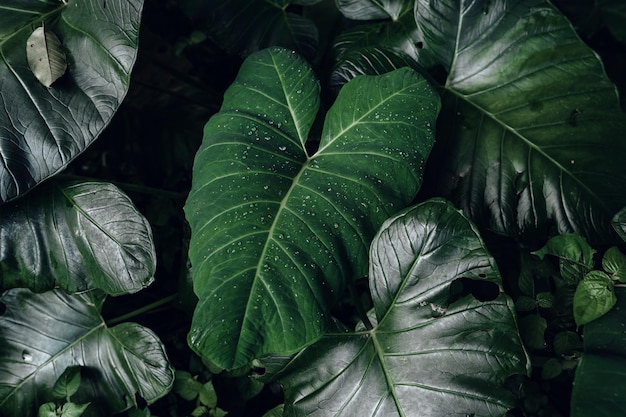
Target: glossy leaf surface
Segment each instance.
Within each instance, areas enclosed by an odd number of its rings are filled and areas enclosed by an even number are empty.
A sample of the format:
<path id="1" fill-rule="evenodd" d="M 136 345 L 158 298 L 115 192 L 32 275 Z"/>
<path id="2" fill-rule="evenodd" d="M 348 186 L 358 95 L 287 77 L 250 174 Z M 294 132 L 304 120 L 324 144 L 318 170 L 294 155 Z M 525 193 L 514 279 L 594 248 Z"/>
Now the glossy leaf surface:
<path id="1" fill-rule="evenodd" d="M 109 122 L 128 90 L 130 75 L 136 56 L 140 16 L 143 4 L 142 0 L 84 0 L 52 1 L 25 0 L 17 2 L 0 2 L 0 203 L 17 197 L 62 169 L 94 140 Z M 41 26 L 44 21 L 46 30 L 57 36 L 68 59 L 68 68 L 64 76 L 47 88 L 52 79 L 42 83 L 36 78 L 38 70 L 31 70 L 27 57 L 27 41 L 35 26 Z"/>
<path id="2" fill-rule="evenodd" d="M 59 39 L 52 32 L 45 30 L 44 26 L 35 29 L 31 35 L 27 40 L 26 47 L 28 63 L 30 68 L 35 76 L 44 86 L 49 87 L 59 78 L 65 73 L 67 66 L 66 57 Z"/>
<path id="3" fill-rule="evenodd" d="M 413 4 L 413 0 L 336 0 L 337 6 L 341 12 L 345 16 L 350 19 L 357 20 L 364 20 L 387 19 L 396 20 L 406 11 L 411 9 Z"/>
<path id="4" fill-rule="evenodd" d="M 517 332 L 513 303 L 501 290 L 493 300 L 479 301 L 469 294 L 452 291 L 455 281 L 466 277 L 501 289 L 501 279 L 495 264 L 470 221 L 446 201 L 430 200 L 400 213 L 385 223 L 372 242 L 369 279 L 374 303 L 374 327 L 369 331 L 360 326 L 355 332 L 327 334 L 321 340 L 297 354 L 283 367 L 280 360 L 267 359 L 269 374 L 278 372 L 278 378 L 286 392 L 285 416 L 409 416 L 432 417 L 460 415 L 501 416 L 514 402 L 502 385 L 507 376 L 517 373 L 525 373 L 527 359 Z"/>
<path id="5" fill-rule="evenodd" d="M 208 33 L 223 47 L 233 53 L 239 54 L 245 57 L 259 50 L 272 46 L 279 46 L 295 50 L 309 59 L 313 59 L 317 53 L 318 43 L 318 29 L 312 21 L 301 14 L 288 10 L 288 6 L 306 6 L 318 3 L 322 0 L 296 0 L 292 1 L 284 0 L 263 1 L 253 0 L 224 0 L 217 2 L 198 2 L 194 0 L 185 0 L 182 5 L 183 9 L 190 18 L 201 21 Z"/>
<path id="6" fill-rule="evenodd" d="M 450 198 L 480 225 L 506 235 L 539 235 L 578 232 L 592 242 L 608 238 L 610 231 L 610 219 L 626 202 L 626 174 L 622 168 L 626 153 L 626 143 L 621 136 L 626 129 L 626 120 L 619 108 L 615 86 L 607 79 L 597 55 L 580 40 L 567 20 L 547 1 L 439 1 L 418 0 L 415 4 L 415 17 L 426 51 L 436 57 L 447 72 L 441 126 L 439 148 L 446 162 L 441 166 L 433 167 L 433 177 L 442 193 Z"/>
<path id="7" fill-rule="evenodd" d="M 573 302 L 573 312 L 575 321 L 578 326 L 584 325 L 600 317 L 609 311 L 615 305 L 616 301 L 613 282 L 609 276 L 601 271 L 590 271 L 578 285 L 575 292 Z"/>
<path id="8" fill-rule="evenodd" d="M 150 330 L 134 323 L 124 323 L 108 329 L 99 313 L 100 306 L 86 295 L 70 296 L 59 290 L 36 294 L 24 289 L 14 289 L 5 292 L 0 299 L 6 310 L 0 318 L 0 338 L 3 342 L 0 346 L 0 412 L 7 417 L 34 416 L 42 399 L 51 399 L 53 386 L 67 367 L 82 366 L 80 389 L 72 397 L 72 401 L 78 403 L 92 402 L 85 416 L 109 416 L 138 404 L 136 395 L 150 404 L 168 392 L 173 382 L 174 377 L 161 342 Z"/>
<path id="9" fill-rule="evenodd" d="M 610 417 L 621 415 L 626 407 L 626 398 L 623 394 L 624 378 L 626 371 L 626 333 L 623 326 L 626 321 L 626 289 L 616 287 L 617 305 L 604 316 L 584 326 L 584 351 L 583 356 L 576 370 L 571 403 L 571 417 L 586 417 L 592 415 L 598 417 Z"/>
<path id="10" fill-rule="evenodd" d="M 207 123 L 203 145 L 196 156 L 192 189 L 185 210 L 192 229 L 190 248 L 195 290 L 199 297 L 189 338 L 192 347 L 222 368 L 236 368 L 263 354 L 296 351 L 320 337 L 326 327 L 330 308 L 341 295 L 348 281 L 366 275 L 368 246 L 375 232 L 390 214 L 408 205 L 420 188 L 422 167 L 432 145 L 432 128 L 439 106 L 438 98 L 425 80 L 410 69 L 402 69 L 382 77 L 360 77 L 346 85 L 326 117 L 318 150 L 309 156 L 306 146 L 319 103 L 319 88 L 311 70 L 300 57 L 283 49 L 271 49 L 257 53 L 246 60 L 235 82 L 226 92 L 222 110 Z"/>
<path id="11" fill-rule="evenodd" d="M 97 288 L 113 295 L 132 293 L 148 286 L 152 281 L 156 266 L 156 255 L 150 226 L 145 218 L 137 211 L 129 197 L 112 184 L 91 182 L 71 183 L 52 182 L 41 187 L 22 199 L 0 206 L 0 289 L 27 287 L 36 292 L 46 291 L 58 286 L 69 292 L 74 292 Z"/>

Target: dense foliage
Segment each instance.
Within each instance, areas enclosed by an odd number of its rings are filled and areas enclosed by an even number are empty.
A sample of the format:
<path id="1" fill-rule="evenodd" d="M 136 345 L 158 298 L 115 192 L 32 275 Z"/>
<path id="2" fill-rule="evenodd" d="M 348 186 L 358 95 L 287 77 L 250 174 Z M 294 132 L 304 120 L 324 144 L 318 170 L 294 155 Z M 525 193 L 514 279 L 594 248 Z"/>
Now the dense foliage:
<path id="1" fill-rule="evenodd" d="M 549 1 L 545 0 L 247 0 L 143 2 L 139 0 L 0 0 L 0 416 L 474 416 L 617 416 L 623 413 L 626 257 L 621 250 L 626 240 L 626 121 L 617 92 L 626 86 L 626 7 L 618 0 Z"/>

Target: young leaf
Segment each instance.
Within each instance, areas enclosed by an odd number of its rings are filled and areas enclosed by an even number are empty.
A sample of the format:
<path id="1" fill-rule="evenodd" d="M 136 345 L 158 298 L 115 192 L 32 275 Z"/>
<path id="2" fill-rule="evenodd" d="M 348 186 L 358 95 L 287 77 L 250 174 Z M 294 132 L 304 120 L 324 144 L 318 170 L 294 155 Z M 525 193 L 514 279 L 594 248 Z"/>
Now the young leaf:
<path id="1" fill-rule="evenodd" d="M 66 402 L 61 409 L 61 413 L 60 417 L 78 417 L 82 416 L 85 411 L 90 404 L 89 403 L 83 404 L 76 404 L 72 402 Z"/>
<path id="2" fill-rule="evenodd" d="M 546 319 L 538 314 L 533 314 L 523 317 L 519 321 L 519 331 L 525 345 L 529 348 L 535 350 L 541 350 L 546 347 L 545 334 L 547 327 Z"/>
<path id="3" fill-rule="evenodd" d="M 7 417 L 19 417 L 35 415 L 38 400 L 58 379 L 67 367 L 79 366 L 89 370 L 82 375 L 82 382 L 74 397 L 83 402 L 91 402 L 101 415 L 112 415 L 137 405 L 137 397 L 141 397 L 149 404 L 169 392 L 174 376 L 162 344 L 153 332 L 135 323 L 124 323 L 109 329 L 105 324 L 96 305 L 88 293 L 72 296 L 58 290 L 35 294 L 25 289 L 12 289 L 4 292 L 0 299 L 6 310 L 0 318 L 0 381 L 0 414 Z"/>
<path id="4" fill-rule="evenodd" d="M 330 310 L 350 280 L 366 275 L 368 246 L 375 232 L 390 214 L 409 204 L 421 186 L 421 171 L 433 142 L 432 127 L 439 108 L 439 99 L 427 82 L 412 70 L 405 68 L 380 77 L 360 77 L 347 84 L 326 116 L 318 151 L 309 156 L 306 143 L 319 106 L 319 86 L 307 64 L 295 54 L 284 49 L 272 48 L 253 55 L 245 61 L 235 82 L 226 92 L 222 109 L 206 124 L 204 141 L 195 159 L 192 188 L 185 209 L 192 231 L 189 254 L 193 267 L 194 288 L 200 299 L 195 311 L 189 341 L 194 350 L 224 369 L 237 368 L 266 353 L 296 351 L 322 336 L 329 320 Z"/>
<path id="5" fill-rule="evenodd" d="M 175 379 L 173 388 L 174 392 L 187 401 L 191 401 L 198 397 L 199 392 L 202 388 L 202 384 L 188 372 L 186 371 L 177 370 L 175 373 Z"/>
<path id="6" fill-rule="evenodd" d="M 329 416 L 410 416 L 432 417 L 461 415 L 502 416 L 515 402 L 502 383 L 513 373 L 526 373 L 528 362 L 515 325 L 515 315 L 511 301 L 503 292 L 491 301 L 479 301 L 469 294 L 451 299 L 450 285 L 460 277 L 486 281 L 501 287 L 501 281 L 495 262 L 487 251 L 474 226 L 450 204 L 441 200 L 431 200 L 399 213 L 386 222 L 373 240 L 370 255 L 370 281 L 375 308 L 374 329 L 351 332 L 327 334 L 319 341 L 297 354 L 285 365 L 284 361 L 268 358 L 265 362 L 269 374 L 276 375 L 285 389 L 285 415 Z M 441 306 L 446 312 L 434 316 L 432 305 Z"/>
<path id="7" fill-rule="evenodd" d="M 622 140 L 622 132 L 626 131 L 626 118 L 620 108 L 615 86 L 608 78 L 597 55 L 579 37 L 563 15 L 546 0 L 504 1 L 415 0 L 415 16 L 424 51 L 436 57 L 447 73 L 440 128 L 435 153 L 437 164 L 432 166 L 431 184 L 438 194 L 448 196 L 480 225 L 505 235 L 541 237 L 576 232 L 595 242 L 611 237 L 609 223 L 614 213 L 626 204 L 626 171 L 622 168 L 626 155 L 626 141 Z"/>
<path id="8" fill-rule="evenodd" d="M 49 88 L 53 83 L 65 73 L 67 66 L 66 57 L 61 43 L 54 33 L 45 29 L 45 25 L 35 29 L 31 35 L 27 40 L 26 45 L 27 58 L 29 66 L 33 73 L 40 83 Z"/>
<path id="9" fill-rule="evenodd" d="M 547 254 L 559 258 L 561 276 L 567 283 L 575 285 L 582 279 L 584 275 L 592 269 L 594 264 L 593 257 L 596 252 L 587 242 L 585 238 L 575 233 L 559 235 L 550 238 L 544 247 L 534 252 L 540 259 L 544 259 Z"/>
<path id="10" fill-rule="evenodd" d="M 90 144 L 106 127 L 127 93 L 130 81 L 130 73 L 135 61 L 143 0 L 116 1 L 112 4 L 102 0 L 56 1 L 20 1 L 18 7 L 4 1 L 0 15 L 0 112 L 0 203 L 14 199 L 64 168 Z M 66 53 L 70 62 L 71 74 L 64 75 L 62 90 L 42 88 L 40 82 L 33 74 L 42 77 L 41 83 L 49 85 L 63 72 L 59 52 Z M 47 27 L 35 31 L 35 42 L 26 43 L 34 25 L 39 26 L 44 19 Z M 62 48 L 55 44 L 52 32 L 64 41 Z M 26 57 L 28 51 L 34 69 L 29 68 Z"/>
<path id="11" fill-rule="evenodd" d="M 38 410 L 37 417 L 58 417 L 56 404 L 52 402 L 48 402 L 41 405 Z"/>
<path id="12" fill-rule="evenodd" d="M 128 196 L 111 184 L 94 182 L 51 182 L 39 188 L 17 202 L 0 206 L 0 243 L 3 249 L 0 253 L 0 289 L 27 287 L 36 292 L 45 291 L 59 286 L 69 293 L 97 288 L 113 295 L 132 293 L 148 286 L 152 282 L 156 266 L 156 257 L 151 228 L 147 221 L 137 210 Z"/>
<path id="13" fill-rule="evenodd" d="M 607 313 L 616 304 L 616 299 L 613 282 L 609 276 L 600 271 L 592 271 L 585 276 L 585 279 L 578 284 L 574 297 L 573 313 L 577 325 L 580 326 L 588 323 Z"/>
<path id="14" fill-rule="evenodd" d="M 67 368 L 66 368 L 54 385 L 52 394 L 55 399 L 70 401 L 70 397 L 78 391 L 81 381 L 81 370 L 80 366 L 72 366 Z"/>
<path id="15" fill-rule="evenodd" d="M 574 351 L 582 348 L 581 339 L 577 332 L 570 331 L 561 331 L 554 336 L 553 346 L 555 354 L 561 356 L 570 354 Z"/>
<path id="16" fill-rule="evenodd" d="M 623 254 L 618 247 L 610 247 L 605 253 L 602 260 L 602 266 L 604 270 L 612 276 L 612 279 L 617 280 L 621 282 L 626 282 L 626 255 Z"/>

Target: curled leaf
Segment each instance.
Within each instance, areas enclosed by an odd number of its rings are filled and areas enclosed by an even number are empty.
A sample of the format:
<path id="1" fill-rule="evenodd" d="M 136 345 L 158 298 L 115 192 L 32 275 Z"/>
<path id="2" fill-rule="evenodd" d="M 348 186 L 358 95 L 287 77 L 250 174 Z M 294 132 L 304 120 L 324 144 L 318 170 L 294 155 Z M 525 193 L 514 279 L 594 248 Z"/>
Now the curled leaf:
<path id="1" fill-rule="evenodd" d="M 33 73 L 40 83 L 49 88 L 53 83 L 65 73 L 67 66 L 66 56 L 60 41 L 54 33 L 45 30 L 44 25 L 35 29 L 27 41 L 26 49 L 28 64 Z"/>

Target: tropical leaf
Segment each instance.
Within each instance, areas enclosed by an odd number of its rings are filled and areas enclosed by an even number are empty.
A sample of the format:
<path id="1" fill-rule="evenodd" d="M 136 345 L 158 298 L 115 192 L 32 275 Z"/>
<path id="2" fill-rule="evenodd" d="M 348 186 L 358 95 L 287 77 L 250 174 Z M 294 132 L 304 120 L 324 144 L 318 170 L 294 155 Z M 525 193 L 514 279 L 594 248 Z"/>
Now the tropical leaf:
<path id="1" fill-rule="evenodd" d="M 595 3 L 600 10 L 606 24 L 613 35 L 622 43 L 626 43 L 626 5 L 624 2 L 617 0 L 597 0 Z"/>
<path id="2" fill-rule="evenodd" d="M 235 82 L 226 92 L 222 109 L 206 124 L 204 142 L 196 157 L 192 188 L 185 210 L 191 226 L 190 258 L 193 266 L 194 288 L 200 299 L 194 315 L 189 341 L 192 347 L 220 367 L 236 368 L 263 354 L 274 352 L 293 352 L 319 338 L 326 328 L 330 310 L 349 281 L 365 275 L 369 242 L 374 233 L 389 215 L 409 204 L 421 186 L 421 169 L 432 145 L 432 126 L 438 110 L 438 98 L 424 79 L 407 67 L 380 77 L 359 77 L 346 85 L 327 115 L 317 152 L 308 155 L 307 140 L 319 106 L 319 87 L 310 68 L 295 54 L 283 49 L 270 49 L 254 54 L 245 61 Z"/>
<path id="3" fill-rule="evenodd" d="M 597 55 L 580 40 L 567 20 L 548 1 L 538 0 L 519 2 L 500 0 L 487 2 L 418 0 L 415 4 L 415 17 L 426 50 L 435 56 L 447 71 L 441 127 L 437 149 L 446 156 L 442 165 L 431 168 L 434 187 L 451 199 L 480 225 L 506 235 L 534 235 L 543 239 L 550 234 L 577 232 L 593 242 L 609 238 L 611 216 L 626 203 L 626 174 L 622 168 L 626 153 L 626 142 L 622 140 L 626 119 L 620 111 L 615 86 L 608 80 Z"/>
<path id="4" fill-rule="evenodd" d="M 373 328 L 366 329 L 359 325 L 356 332 L 327 334 L 319 341 L 297 354 L 286 364 L 279 358 L 266 358 L 267 372 L 277 377 L 285 389 L 285 416 L 409 416 L 432 417 L 461 415 L 501 416 L 515 403 L 503 385 L 505 379 L 514 373 L 527 373 L 528 360 L 518 335 L 512 301 L 501 291 L 501 280 L 494 259 L 490 256 L 471 222 L 451 205 L 443 200 L 430 200 L 395 215 L 385 223 L 372 242 L 369 279 L 374 303 Z M 460 279 L 471 279 L 500 289 L 495 298 L 487 301 L 480 301 L 470 295 L 451 290 Z"/>
<path id="5" fill-rule="evenodd" d="M 62 169 L 94 140 L 109 122 L 128 90 L 131 69 L 135 60 L 142 0 L 88 0 L 48 1 L 26 0 L 18 2 L 0 2 L 0 95 L 0 196 L 0 203 L 17 197 Z M 41 26 L 45 20 L 46 32 L 55 34 L 62 44 L 61 50 L 68 58 L 68 68 L 65 75 L 51 86 L 54 77 L 39 82 L 40 68 L 31 70 L 27 56 L 27 41 L 36 26 Z"/>
<path id="6" fill-rule="evenodd" d="M 85 416 L 109 416 L 137 405 L 140 397 L 150 404 L 167 393 L 171 387 L 174 377 L 162 344 L 150 330 L 134 323 L 124 323 L 108 329 L 100 314 L 100 302 L 92 300 L 88 294 L 72 296 L 58 290 L 35 294 L 26 289 L 13 289 L 5 292 L 0 299 L 5 311 L 0 318 L 0 338 L 3 342 L 0 346 L 0 414 L 10 417 L 33 416 L 37 414 L 37 405 L 51 398 L 54 384 L 68 367 L 82 366 L 80 389 L 71 398 L 76 403 L 90 403 Z"/>
<path id="7" fill-rule="evenodd" d="M 623 329 L 626 321 L 626 289 L 617 287 L 615 291 L 617 296 L 617 305 L 605 315 L 584 326 L 584 353 L 576 371 L 573 387 L 571 405 L 571 417 L 585 417 L 591 415 L 599 417 L 610 417 L 621 415 L 626 405 L 626 398 L 623 394 L 624 378 L 626 371 L 626 334 Z"/>
<path id="8" fill-rule="evenodd" d="M 317 53 L 318 43 L 318 30 L 313 22 L 300 14 L 288 10 L 289 5 L 306 6 L 318 3 L 322 0 L 296 0 L 292 1 L 284 0 L 263 1 L 253 0 L 223 0 L 219 2 L 198 2 L 194 0 L 185 0 L 182 4 L 183 9 L 189 17 L 202 22 L 205 28 L 218 44 L 232 53 L 236 53 L 245 57 L 259 50 L 272 46 L 279 46 L 295 50 L 308 59 L 313 59 Z"/>
<path id="9" fill-rule="evenodd" d="M 345 16 L 350 19 L 357 20 L 364 20 L 387 19 L 396 20 L 407 11 L 412 9 L 413 4 L 413 0 L 336 0 L 337 6 L 341 12 Z"/>
<path id="10" fill-rule="evenodd" d="M 22 199 L 0 206 L 0 289 L 27 287 L 36 292 L 46 291 L 58 286 L 69 292 L 98 288 L 112 295 L 132 293 L 144 288 L 152 282 L 156 266 L 156 255 L 150 227 L 147 221 L 136 209 L 129 198 L 112 184 L 92 182 L 70 183 L 52 182 L 41 187 Z"/>

